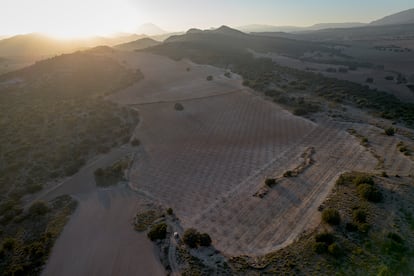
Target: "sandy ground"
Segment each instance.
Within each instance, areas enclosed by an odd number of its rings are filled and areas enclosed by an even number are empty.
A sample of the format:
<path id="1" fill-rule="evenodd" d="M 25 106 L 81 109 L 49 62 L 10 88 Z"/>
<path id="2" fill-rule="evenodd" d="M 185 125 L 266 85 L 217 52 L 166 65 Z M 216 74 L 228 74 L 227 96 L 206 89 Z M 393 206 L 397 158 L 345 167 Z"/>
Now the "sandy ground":
<path id="1" fill-rule="evenodd" d="M 127 186 L 110 189 L 99 189 L 94 192 L 77 196 L 79 206 L 54 246 L 52 254 L 42 275 L 135 275 L 166 275 L 156 255 L 154 246 L 143 233 L 138 233 L 133 229 L 132 220 L 137 211 L 139 199 Z"/>
<path id="2" fill-rule="evenodd" d="M 378 161 L 357 139 L 345 131 L 352 125 L 331 120 L 319 120 L 317 124 L 306 119 L 294 116 L 274 103 L 264 100 L 242 86 L 240 77 L 233 75 L 231 79 L 224 77 L 224 71 L 210 66 L 195 65 L 188 61 L 173 61 L 167 58 L 141 53 L 117 52 L 112 56 L 133 70 L 140 69 L 146 77 L 142 81 L 110 97 L 110 100 L 139 109 L 141 121 L 134 134 L 143 143 L 137 148 L 126 147 L 114 150 L 84 168 L 76 175 L 42 196 L 47 199 L 60 194 L 69 193 L 79 199 L 79 207 L 57 241 L 43 275 L 85 275 L 164 275 L 151 244 L 144 236 L 134 232 L 131 221 L 144 197 L 174 210 L 185 228 L 193 227 L 212 236 L 214 246 L 226 254 L 263 254 L 287 245 L 305 230 L 313 227 L 320 222 L 320 215 L 316 208 L 325 200 L 340 173 L 347 170 L 374 171 Z M 119 158 L 134 153 L 134 163 L 129 175 L 130 179 L 129 185 L 136 193 L 124 186 L 105 190 L 95 188 L 92 173 L 97 168 L 109 165 Z M 274 188 L 262 199 L 252 196 L 263 185 L 264 177 L 281 175 L 287 170 L 295 168 L 300 162 L 300 155 L 309 147 L 315 147 L 314 164 L 297 177 L 286 179 Z M 184 111 L 175 111 L 174 102 L 182 102 Z M 208 75 L 214 76 L 213 82 L 205 80 Z M 382 141 L 373 140 L 373 144 L 380 145 Z"/>
<path id="3" fill-rule="evenodd" d="M 142 143 L 131 173 L 131 187 L 149 196 L 165 206 L 173 208 L 185 227 L 194 227 L 211 235 L 217 248 L 227 254 L 262 254 L 289 244 L 303 231 L 320 223 L 317 208 L 323 201 L 340 173 L 352 169 L 373 169 L 377 161 L 367 153 L 357 140 L 346 132 L 346 126 L 328 121 L 319 125 L 305 119 L 294 116 L 277 105 L 254 95 L 251 91 L 241 86 L 240 78 L 228 79 L 222 76 L 223 71 L 209 66 L 196 66 L 186 61 L 177 62 L 151 55 L 133 53 L 133 57 L 127 59 L 131 68 L 139 67 L 146 77 L 142 82 L 111 97 L 119 103 L 128 103 L 138 109 L 142 117 L 142 123 L 136 134 Z M 252 196 L 262 186 L 265 176 L 282 174 L 287 170 L 293 168 L 300 162 L 300 156 L 309 145 L 315 147 L 315 164 L 300 176 L 285 182 L 274 189 L 263 200 Z M 174 110 L 174 101 L 181 101 L 184 107 L 183 111 Z M 152 91 L 151 83 L 161 75 L 162 79 Z M 205 80 L 206 75 L 213 75 L 215 79 L 212 83 Z M 186 73 L 187 66 L 191 66 L 191 71 Z"/>
<path id="4" fill-rule="evenodd" d="M 70 194 L 78 200 L 78 207 L 56 242 L 42 275 L 165 275 L 165 272 L 156 254 L 155 247 L 144 234 L 134 231 L 132 220 L 138 209 L 139 204 L 143 202 L 143 198 L 124 185 L 120 185 L 109 189 L 96 188 L 93 176 L 93 172 L 100 167 L 106 167 L 123 157 L 134 152 L 134 148 L 126 146 L 112 150 L 107 154 L 101 156 L 86 166 L 73 176 L 41 195 L 40 199 L 50 199 L 63 194 Z"/>

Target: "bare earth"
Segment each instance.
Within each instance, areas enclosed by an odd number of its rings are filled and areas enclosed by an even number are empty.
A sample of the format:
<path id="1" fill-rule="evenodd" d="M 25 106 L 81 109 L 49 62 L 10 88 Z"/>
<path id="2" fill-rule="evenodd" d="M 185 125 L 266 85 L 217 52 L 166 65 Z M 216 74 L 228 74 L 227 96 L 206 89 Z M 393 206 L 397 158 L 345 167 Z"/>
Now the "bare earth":
<path id="1" fill-rule="evenodd" d="M 315 226 L 320 222 L 318 207 L 326 198 L 339 174 L 351 170 L 375 171 L 378 164 L 377 158 L 353 136 L 346 131 L 351 126 L 369 136 L 375 150 L 381 151 L 382 138 L 376 138 L 380 129 L 366 128 L 355 123 L 342 123 L 331 120 L 323 120 L 316 123 L 303 118 L 294 116 L 274 103 L 265 100 L 243 87 L 239 76 L 225 77 L 224 70 L 209 66 L 195 65 L 188 61 L 173 61 L 163 57 L 140 53 L 115 52 L 112 56 L 133 70 L 140 69 L 144 75 L 144 80 L 107 98 L 113 101 L 139 109 L 141 121 L 134 134 L 142 143 L 138 148 L 125 147 L 114 150 L 87 166 L 76 175 L 41 197 L 45 199 L 68 192 L 79 200 L 79 207 L 57 241 L 43 275 L 165 275 L 150 243 L 145 236 L 134 231 L 131 222 L 141 201 L 150 200 L 172 208 L 184 227 L 193 227 L 212 236 L 214 246 L 226 254 L 263 254 L 287 245 L 295 240 L 302 232 Z M 129 188 L 121 185 L 110 189 L 96 189 L 93 180 L 93 170 L 105 166 L 128 154 L 133 154 L 134 162 L 129 175 Z M 315 162 L 296 177 L 285 178 L 262 199 L 252 196 L 261 188 L 266 177 L 277 177 L 301 164 L 301 156 L 308 147 L 314 147 L 313 158 Z M 393 159 L 385 161 L 396 165 L 395 171 L 412 172 L 412 167 L 404 167 L 403 157 L 395 153 L 396 138 L 391 142 L 387 141 Z M 185 109 L 177 112 L 173 105 L 179 101 Z M 207 75 L 213 75 L 213 81 L 206 81 Z"/>

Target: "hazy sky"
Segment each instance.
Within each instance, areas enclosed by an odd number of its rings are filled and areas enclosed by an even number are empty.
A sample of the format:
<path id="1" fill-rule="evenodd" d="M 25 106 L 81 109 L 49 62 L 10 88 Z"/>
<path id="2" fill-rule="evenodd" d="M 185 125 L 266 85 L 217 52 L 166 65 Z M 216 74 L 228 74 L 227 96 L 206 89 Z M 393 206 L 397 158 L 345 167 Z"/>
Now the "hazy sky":
<path id="1" fill-rule="evenodd" d="M 368 22 L 396 12 L 414 7 L 414 0 L 268 0 L 209 0 L 205 1 L 187 0 L 26 0 L 0 0 L 0 35 L 7 35 L 34 32 L 42 32 L 64 37 L 68 36 L 83 36 L 95 34 L 105 34 L 117 32 L 132 32 L 141 24 L 151 22 L 168 31 L 185 30 L 192 27 L 203 28 L 216 27 L 222 25 L 237 26 L 251 24 L 291 25 L 302 26 L 311 25 L 316 23 L 339 22 Z"/>

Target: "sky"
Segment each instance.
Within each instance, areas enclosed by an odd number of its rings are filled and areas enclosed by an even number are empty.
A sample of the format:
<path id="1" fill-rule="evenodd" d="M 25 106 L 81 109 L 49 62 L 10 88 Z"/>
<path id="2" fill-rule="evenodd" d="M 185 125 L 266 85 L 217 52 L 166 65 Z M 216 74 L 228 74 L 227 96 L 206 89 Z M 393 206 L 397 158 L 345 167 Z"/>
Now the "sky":
<path id="1" fill-rule="evenodd" d="M 308 26 L 318 23 L 359 22 L 369 22 L 387 15 L 414 7 L 414 0 L 264 0 L 210 0 L 206 1 L 192 0 L 30 0 L 0 0 L 0 35 L 11 35 L 35 32 L 39 32 L 61 37 L 83 37 L 93 35 L 106 35 L 119 32 L 135 32 L 140 25 L 151 22 L 167 31 L 184 31 L 192 27 L 204 29 L 226 25 L 234 27 L 252 24 L 261 24 L 283 26 Z"/>

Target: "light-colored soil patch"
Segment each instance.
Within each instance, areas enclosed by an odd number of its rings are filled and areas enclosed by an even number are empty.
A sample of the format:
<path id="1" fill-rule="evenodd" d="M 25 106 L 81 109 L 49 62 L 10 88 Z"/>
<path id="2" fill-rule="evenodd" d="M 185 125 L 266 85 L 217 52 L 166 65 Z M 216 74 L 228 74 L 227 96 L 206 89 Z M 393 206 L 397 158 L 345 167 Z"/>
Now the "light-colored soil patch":
<path id="1" fill-rule="evenodd" d="M 147 275 L 166 275 L 157 259 L 154 247 L 144 234 L 135 231 L 132 224 L 132 218 L 136 212 L 140 199 L 125 186 L 105 190 L 101 189 L 87 195 L 78 196 L 79 205 L 77 210 L 58 239 L 53 249 L 52 254 L 42 275 L 137 275 L 140 271 Z"/>
<path id="2" fill-rule="evenodd" d="M 110 100 L 123 104 L 143 104 L 148 103 L 180 101 L 188 99 L 225 94 L 242 88 L 240 76 L 233 74 L 231 78 L 224 77 L 225 70 L 210 66 L 204 65 L 198 65 L 186 60 L 176 61 L 160 56 L 144 53 L 129 53 L 121 52 L 114 56 L 132 70 L 139 69 L 144 75 L 144 80 L 139 82 L 123 91 L 109 97 Z M 213 76 L 213 81 L 207 81 L 206 76 Z"/>

